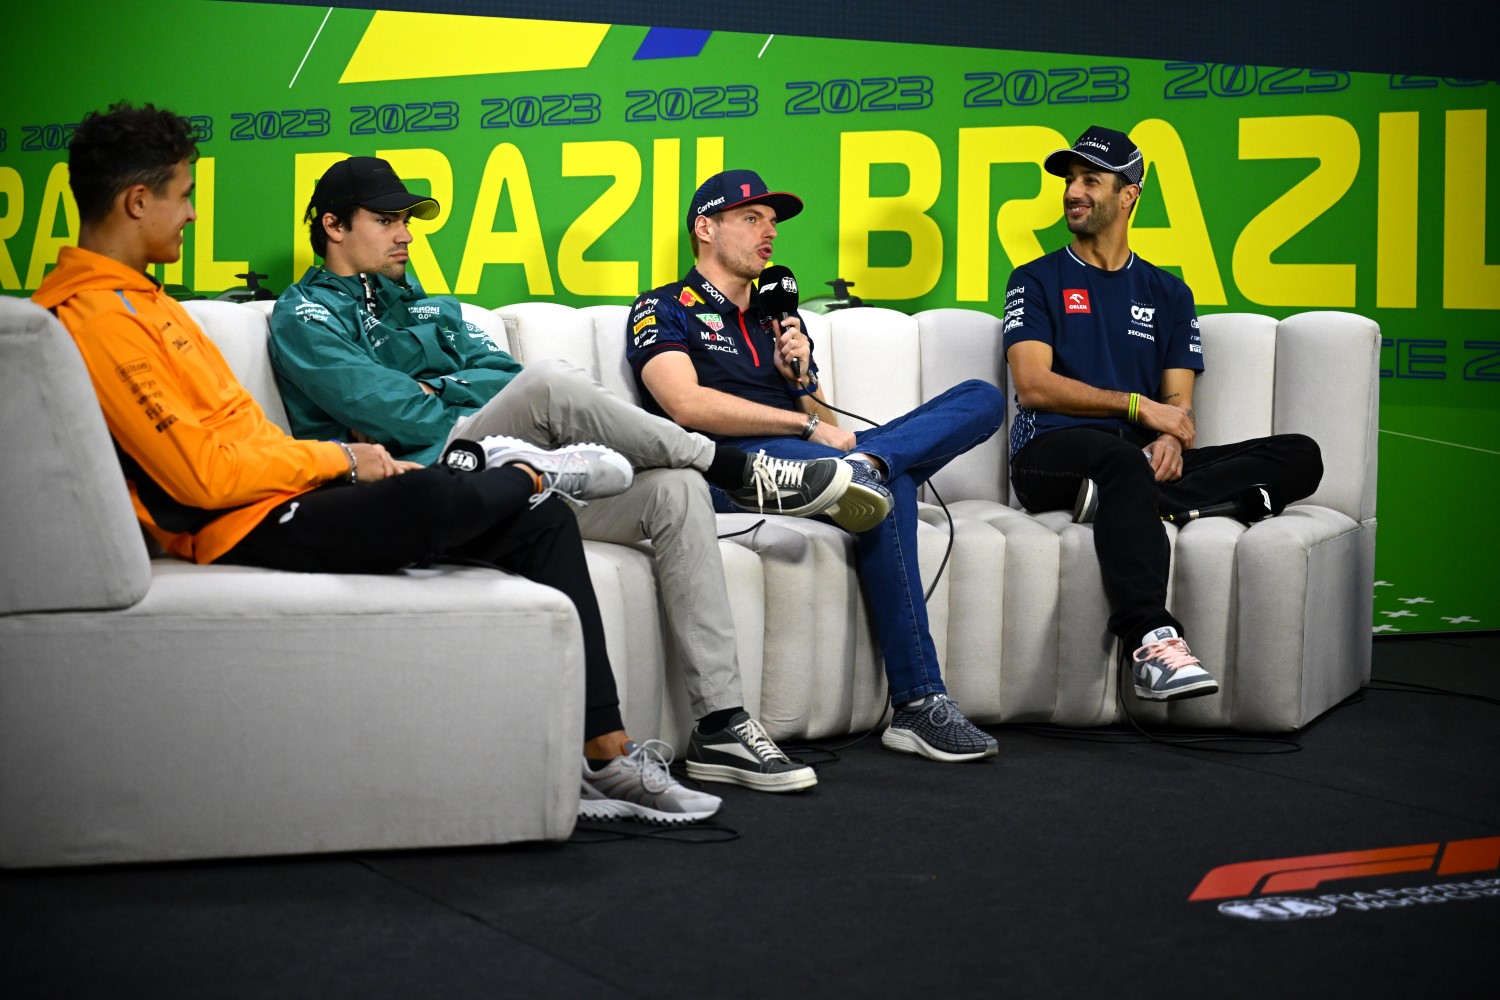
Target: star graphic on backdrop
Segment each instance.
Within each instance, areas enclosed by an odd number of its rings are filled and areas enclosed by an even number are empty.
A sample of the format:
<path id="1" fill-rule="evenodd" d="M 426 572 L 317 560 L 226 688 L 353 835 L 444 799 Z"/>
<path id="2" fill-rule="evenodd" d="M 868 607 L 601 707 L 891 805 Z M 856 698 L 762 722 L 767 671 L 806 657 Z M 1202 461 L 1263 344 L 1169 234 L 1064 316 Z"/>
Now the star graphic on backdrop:
<path id="1" fill-rule="evenodd" d="M 1402 630 L 1390 624 L 1382 624 L 1380 625 L 1372 626 L 1371 632 L 1373 633 L 1400 632 Z"/>
<path id="2" fill-rule="evenodd" d="M 1399 601 L 1408 604 L 1430 604 L 1434 603 L 1433 601 L 1424 597 L 1415 597 L 1411 598 L 1398 598 Z"/>
<path id="3" fill-rule="evenodd" d="M 1409 610 L 1399 610 L 1397 611 L 1384 611 L 1380 613 L 1388 617 L 1394 618 L 1403 617 L 1417 617 L 1416 613 Z"/>
<path id="4" fill-rule="evenodd" d="M 1373 585 L 1377 587 L 1388 586 L 1393 586 L 1394 584 L 1390 582 L 1382 580 L 1375 580 Z"/>
<path id="5" fill-rule="evenodd" d="M 1473 623 L 1477 623 L 1481 620 L 1466 616 L 1448 617 L 1444 615 L 1442 619 L 1454 624 Z"/>

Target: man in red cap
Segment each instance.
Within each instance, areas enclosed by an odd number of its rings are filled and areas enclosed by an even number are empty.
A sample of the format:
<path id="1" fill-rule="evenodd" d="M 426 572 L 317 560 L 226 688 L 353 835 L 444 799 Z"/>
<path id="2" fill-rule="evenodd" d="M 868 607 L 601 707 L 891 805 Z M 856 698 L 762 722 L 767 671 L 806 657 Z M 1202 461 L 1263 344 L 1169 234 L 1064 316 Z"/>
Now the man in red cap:
<path id="1" fill-rule="evenodd" d="M 779 225 L 803 211 L 800 197 L 770 190 L 753 170 L 730 170 L 710 177 L 693 196 L 686 220 L 697 264 L 684 279 L 638 297 L 626 328 L 627 354 L 647 408 L 725 444 L 764 452 L 780 461 L 836 456 L 872 494 L 862 510 L 848 509 L 831 518 L 857 537 L 859 575 L 875 622 L 894 709 L 893 721 L 881 738 L 885 747 L 941 761 L 977 760 L 997 753 L 997 741 L 970 723 L 947 696 L 930 633 L 916 555 L 916 489 L 948 461 L 990 437 L 1003 422 L 1004 396 L 990 383 L 970 379 L 888 424 L 852 433 L 836 425 L 831 413 L 818 405 L 814 348 L 793 308 L 785 317 L 766 314 L 754 292 L 769 259 Z"/>

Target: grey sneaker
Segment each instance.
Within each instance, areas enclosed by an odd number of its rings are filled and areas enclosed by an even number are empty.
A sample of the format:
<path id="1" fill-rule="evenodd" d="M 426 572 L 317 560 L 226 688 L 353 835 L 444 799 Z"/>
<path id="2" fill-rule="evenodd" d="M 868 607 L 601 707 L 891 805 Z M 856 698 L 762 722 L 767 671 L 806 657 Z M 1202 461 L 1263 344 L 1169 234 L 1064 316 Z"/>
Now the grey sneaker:
<path id="1" fill-rule="evenodd" d="M 697 727 L 693 730 L 685 759 L 687 774 L 694 779 L 732 783 L 767 792 L 791 792 L 811 787 L 818 782 L 812 767 L 792 762 L 767 734 L 761 724 L 744 711 L 733 716 L 721 732 L 704 735 Z"/>
<path id="2" fill-rule="evenodd" d="M 878 484 L 856 483 L 856 470 L 852 464 L 833 457 L 811 460 L 798 460 L 770 457 L 762 450 L 747 459 L 744 486 L 727 494 L 737 507 L 753 513 L 773 513 L 805 517 L 827 515 L 851 533 L 869 530 L 890 514 L 893 505 L 888 491 Z"/>
<path id="3" fill-rule="evenodd" d="M 980 759 L 998 755 L 997 741 L 972 724 L 946 694 L 929 694 L 916 708 L 896 707 L 892 722 L 882 736 L 882 745 L 892 750 L 919 755 L 936 761 L 953 762 Z"/>
<path id="4" fill-rule="evenodd" d="M 894 503 L 893 498 L 873 464 L 863 459 L 844 460 L 854 471 L 850 486 L 831 509 L 825 513 L 841 526 L 852 533 L 858 533 L 869 530 L 883 521 L 893 510 Z"/>
<path id="5" fill-rule="evenodd" d="M 1073 522 L 1082 524 L 1091 523 L 1095 517 L 1098 505 L 1098 490 L 1096 482 L 1091 479 L 1084 479 L 1081 483 L 1073 511 Z"/>
<path id="6" fill-rule="evenodd" d="M 1202 666 L 1198 658 L 1192 654 L 1185 641 L 1170 627 L 1162 627 L 1152 633 L 1151 640 L 1134 651 L 1131 666 L 1136 696 L 1140 699 L 1158 701 L 1214 694 L 1218 689 L 1217 682 Z"/>
<path id="7" fill-rule="evenodd" d="M 513 463 L 523 463 L 534 469 L 542 478 L 544 490 L 531 498 L 531 505 L 535 506 L 554 493 L 581 506 L 591 500 L 615 495 L 627 489 L 633 482 L 633 469 L 623 455 L 597 444 L 572 444 L 553 449 L 546 449 L 518 438 L 493 434 L 476 442 L 458 438 L 446 448 L 440 460 L 443 465 L 462 471 L 477 471 Z"/>
<path id="8" fill-rule="evenodd" d="M 578 817 L 582 820 L 608 820 L 633 819 L 665 825 L 684 824 L 708 818 L 720 808 L 721 800 L 716 796 L 688 789 L 671 776 L 668 766 L 672 759 L 672 748 L 660 740 L 647 740 L 638 744 L 633 740 L 626 744 L 627 753 L 596 772 L 584 760 Z"/>

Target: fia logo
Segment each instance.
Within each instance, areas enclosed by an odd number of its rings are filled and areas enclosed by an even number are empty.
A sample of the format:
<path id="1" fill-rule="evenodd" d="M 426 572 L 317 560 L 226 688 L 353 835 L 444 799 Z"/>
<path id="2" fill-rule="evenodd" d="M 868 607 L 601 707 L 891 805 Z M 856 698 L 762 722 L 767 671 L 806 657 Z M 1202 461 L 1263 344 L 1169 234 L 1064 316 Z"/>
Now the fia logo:
<path id="1" fill-rule="evenodd" d="M 1063 294 L 1065 313 L 1091 314 L 1091 309 L 1088 291 L 1084 289 L 1064 289 Z"/>
<path id="2" fill-rule="evenodd" d="M 1220 904 L 1218 910 L 1223 914 L 1256 921 L 1271 921 L 1276 922 L 1330 916 L 1338 912 L 1338 907 L 1320 900 L 1291 897 L 1262 897 L 1257 899 L 1238 900 Z"/>

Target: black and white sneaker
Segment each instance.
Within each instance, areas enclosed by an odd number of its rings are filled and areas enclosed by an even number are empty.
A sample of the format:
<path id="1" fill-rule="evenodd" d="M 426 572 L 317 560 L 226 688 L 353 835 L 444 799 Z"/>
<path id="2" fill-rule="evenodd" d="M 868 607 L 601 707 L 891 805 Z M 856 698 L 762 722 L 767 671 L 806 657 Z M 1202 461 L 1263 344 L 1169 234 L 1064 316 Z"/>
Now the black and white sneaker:
<path id="1" fill-rule="evenodd" d="M 546 449 L 518 438 L 493 434 L 478 441 L 459 439 L 452 442 L 443 453 L 440 463 L 460 471 L 476 471 L 517 463 L 524 464 L 535 470 L 542 480 L 543 490 L 532 498 L 531 505 L 535 506 L 554 493 L 581 506 L 592 500 L 615 495 L 627 489 L 633 482 L 633 469 L 623 455 L 597 444 L 572 444 L 553 449 Z"/>
<path id="2" fill-rule="evenodd" d="M 1098 503 L 1098 488 L 1096 482 L 1091 479 L 1084 479 L 1081 483 L 1073 511 L 1073 519 L 1074 523 L 1084 524 L 1093 522 L 1097 511 Z"/>
<path id="3" fill-rule="evenodd" d="M 758 721 L 742 710 L 732 717 L 722 731 L 706 735 L 694 728 L 685 758 L 687 775 L 698 780 L 731 783 L 767 792 L 789 792 L 810 788 L 818 782 L 813 767 L 791 761 L 769 736 Z"/>
<path id="4" fill-rule="evenodd" d="M 998 754 L 998 742 L 969 721 L 946 694 L 934 693 L 928 695 L 915 707 L 896 706 L 891 724 L 882 736 L 882 745 L 889 749 L 921 756 L 941 762 L 955 762 L 987 758 Z"/>
<path id="5" fill-rule="evenodd" d="M 848 531 L 857 533 L 871 529 L 888 516 L 893 506 L 890 494 L 883 486 L 859 477 L 852 463 L 831 457 L 811 460 L 798 460 L 770 457 L 763 450 L 747 457 L 744 485 L 728 494 L 732 502 L 741 509 L 754 513 L 771 513 L 805 517 L 826 515 Z"/>

